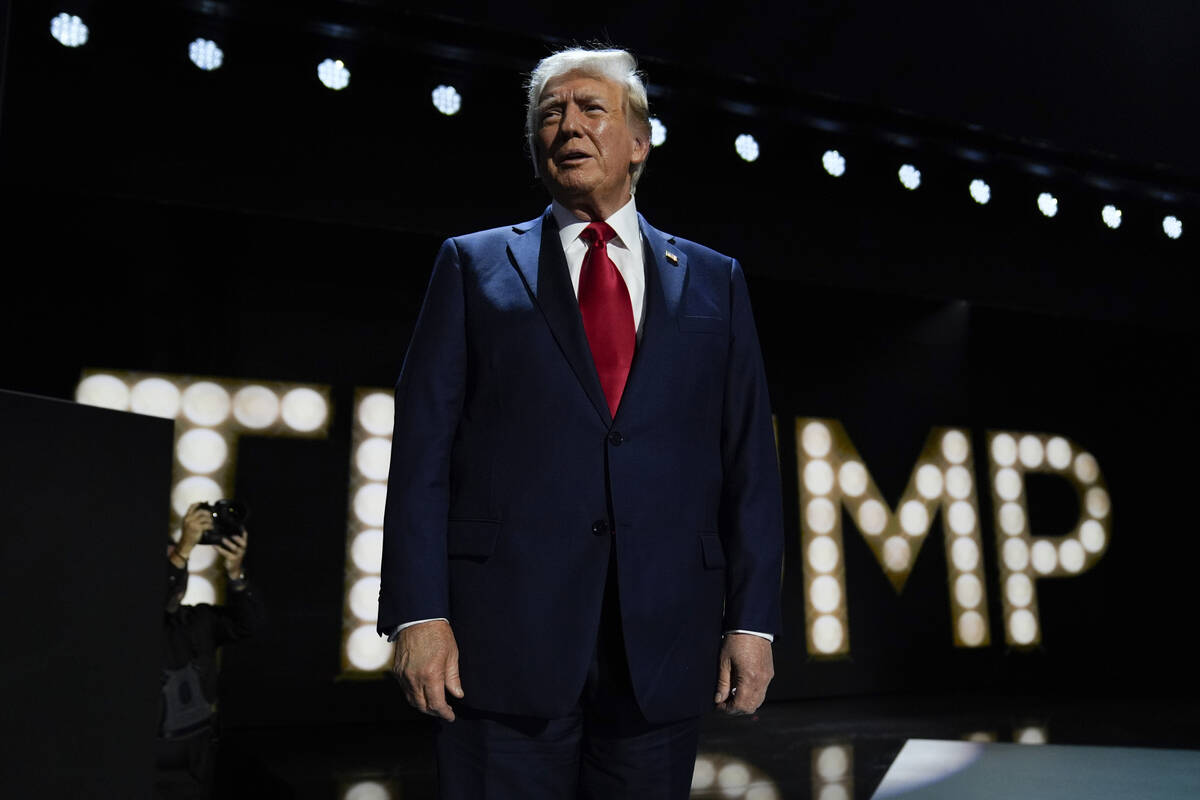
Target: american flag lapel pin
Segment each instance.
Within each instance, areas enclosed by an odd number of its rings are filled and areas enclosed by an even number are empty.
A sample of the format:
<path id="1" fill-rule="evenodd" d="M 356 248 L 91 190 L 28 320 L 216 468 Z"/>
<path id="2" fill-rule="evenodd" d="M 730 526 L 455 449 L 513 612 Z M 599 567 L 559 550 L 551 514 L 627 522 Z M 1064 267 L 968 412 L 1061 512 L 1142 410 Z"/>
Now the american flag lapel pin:
<path id="1" fill-rule="evenodd" d="M 678 256 L 671 251 L 667 250 L 665 254 L 666 259 L 674 266 L 678 266 L 679 261 Z"/>

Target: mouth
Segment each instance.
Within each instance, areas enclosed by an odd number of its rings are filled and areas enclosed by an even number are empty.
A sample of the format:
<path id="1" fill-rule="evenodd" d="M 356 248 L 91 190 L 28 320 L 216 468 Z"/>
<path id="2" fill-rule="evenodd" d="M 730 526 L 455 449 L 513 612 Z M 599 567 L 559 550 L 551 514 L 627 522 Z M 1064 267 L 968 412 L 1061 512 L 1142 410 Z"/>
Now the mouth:
<path id="1" fill-rule="evenodd" d="M 581 151 L 573 151 L 562 153 L 557 156 L 555 160 L 559 166 L 574 166 L 582 163 L 592 157 L 588 154 Z"/>

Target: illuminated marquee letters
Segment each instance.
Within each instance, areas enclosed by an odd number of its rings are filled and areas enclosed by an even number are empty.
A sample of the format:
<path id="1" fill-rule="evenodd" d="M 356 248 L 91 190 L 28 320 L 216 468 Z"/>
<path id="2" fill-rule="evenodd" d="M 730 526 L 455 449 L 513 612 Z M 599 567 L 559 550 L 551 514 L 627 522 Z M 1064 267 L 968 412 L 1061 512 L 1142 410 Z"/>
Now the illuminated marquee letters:
<path id="1" fill-rule="evenodd" d="M 193 502 L 210 502 L 233 495 L 237 443 L 239 436 L 326 438 L 328 429 L 330 404 L 328 387 L 319 385 L 225 379 L 212 379 L 181 375 L 85 370 L 75 392 L 78 403 L 166 418 L 175 421 L 175 444 L 169 532 L 177 541 L 182 517 Z M 223 591 L 216 551 L 208 547 L 196 549 L 189 560 L 189 585 L 183 603 L 213 603 L 221 598 Z"/>
<path id="2" fill-rule="evenodd" d="M 935 427 L 928 437 L 895 510 L 887 504 L 842 425 L 832 418 L 797 418 L 795 426 L 808 652 L 818 657 L 845 657 L 850 651 L 841 509 L 845 508 L 896 592 L 902 591 L 922 546 L 940 512 L 946 558 L 953 641 L 957 647 L 978 648 L 990 643 L 975 465 L 967 430 Z M 1019 648 L 1034 647 L 1042 640 L 1036 593 L 1037 579 L 1077 576 L 1100 560 L 1111 538 L 1111 502 L 1096 458 L 1062 436 L 995 431 L 986 435 L 1006 643 Z M 230 496 L 234 485 L 236 442 L 241 435 L 325 438 L 330 424 L 330 390 L 327 386 L 158 374 L 85 370 L 75 393 L 80 403 L 174 419 L 176 427 L 170 530 L 176 538 L 181 517 L 192 502 Z M 384 516 L 394 408 L 390 389 L 360 388 L 355 390 L 346 546 L 341 667 L 346 676 L 372 676 L 387 668 L 393 647 L 375 634 Z M 1023 475 L 1034 471 L 1060 475 L 1077 489 L 1082 513 L 1071 533 L 1056 538 L 1032 534 Z M 222 592 L 214 550 L 202 547 L 192 555 L 187 603 L 215 602 Z"/>
<path id="3" fill-rule="evenodd" d="M 929 436 L 895 512 L 888 506 L 841 424 L 833 419 L 797 418 L 796 444 L 801 510 L 801 536 L 806 597 L 806 633 L 809 653 L 820 656 L 844 656 L 850 652 L 849 631 L 846 608 L 841 506 L 845 506 L 897 592 L 902 590 L 939 509 L 942 517 L 948 569 L 954 642 L 961 647 L 980 647 L 989 643 L 989 635 L 977 498 L 972 476 L 973 460 L 969 437 L 961 430 L 935 427 Z"/>
<path id="4" fill-rule="evenodd" d="M 1075 576 L 1092 567 L 1106 550 L 1111 535 L 1110 500 L 1097 460 L 1065 437 L 1007 432 L 989 432 L 990 474 L 996 533 L 1000 582 L 1003 589 L 1006 642 L 1017 647 L 1033 647 L 1041 641 L 1041 629 L 1036 596 L 1036 579 Z M 1041 472 L 1059 475 L 1071 483 L 1079 495 L 1081 515 L 1073 530 L 1063 537 L 1038 537 L 1031 534 L 1023 474 L 1027 472 Z"/>

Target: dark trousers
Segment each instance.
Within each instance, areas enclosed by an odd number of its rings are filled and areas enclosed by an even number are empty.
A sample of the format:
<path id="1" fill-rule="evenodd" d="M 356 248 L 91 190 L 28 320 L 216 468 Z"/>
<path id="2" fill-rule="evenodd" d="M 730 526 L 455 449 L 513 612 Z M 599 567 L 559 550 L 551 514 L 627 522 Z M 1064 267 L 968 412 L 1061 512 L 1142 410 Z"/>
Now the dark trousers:
<path id="1" fill-rule="evenodd" d="M 699 717 L 655 726 L 645 720 L 634 697 L 621 631 L 614 559 L 610 559 L 601 624 L 594 656 L 580 701 L 569 716 L 552 720 L 488 713 L 457 705 L 453 724 L 437 720 L 435 739 L 441 800 L 685 800 L 689 795 L 698 742 Z"/>

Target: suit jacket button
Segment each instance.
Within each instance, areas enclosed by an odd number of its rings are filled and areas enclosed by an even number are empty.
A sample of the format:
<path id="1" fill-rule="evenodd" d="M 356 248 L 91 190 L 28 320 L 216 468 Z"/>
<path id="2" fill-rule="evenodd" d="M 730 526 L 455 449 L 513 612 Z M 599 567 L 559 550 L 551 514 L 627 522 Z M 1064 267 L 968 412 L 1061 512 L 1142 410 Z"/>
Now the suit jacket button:
<path id="1" fill-rule="evenodd" d="M 620 446 L 624 442 L 624 438 L 622 434 L 618 431 L 614 431 L 609 434 L 608 438 L 610 443 L 615 446 Z"/>
<path id="2" fill-rule="evenodd" d="M 596 535 L 606 535 L 609 531 L 609 526 L 607 520 L 602 519 L 594 522 L 592 526 L 592 532 Z"/>

